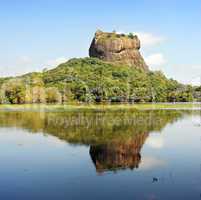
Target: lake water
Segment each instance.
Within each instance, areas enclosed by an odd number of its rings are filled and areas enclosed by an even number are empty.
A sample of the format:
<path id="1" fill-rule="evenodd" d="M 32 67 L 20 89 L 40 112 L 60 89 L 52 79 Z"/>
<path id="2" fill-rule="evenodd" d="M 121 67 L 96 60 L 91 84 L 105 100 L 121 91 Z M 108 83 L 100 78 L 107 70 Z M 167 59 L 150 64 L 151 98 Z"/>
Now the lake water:
<path id="1" fill-rule="evenodd" d="M 123 199 L 150 200 L 160 199 L 165 200 L 188 200 L 201 199 L 201 116 L 200 111 L 160 110 L 148 111 L 122 112 L 62 112 L 0 111 L 0 200 L 15 199 L 25 200 L 35 199 L 40 200 L 44 199 L 75 200 Z"/>

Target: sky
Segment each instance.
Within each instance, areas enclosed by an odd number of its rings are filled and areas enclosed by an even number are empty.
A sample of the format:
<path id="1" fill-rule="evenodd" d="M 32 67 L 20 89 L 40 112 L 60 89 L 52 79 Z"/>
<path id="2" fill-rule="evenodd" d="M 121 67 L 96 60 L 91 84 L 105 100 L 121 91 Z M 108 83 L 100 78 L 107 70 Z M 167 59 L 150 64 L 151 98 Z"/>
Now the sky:
<path id="1" fill-rule="evenodd" d="M 167 1 L 161 0 L 126 0 L 122 1 L 112 0 L 103 0 L 99 1 L 89 0 L 8 0 L 0 0 L 0 76 L 12 76 L 34 71 L 41 71 L 45 68 L 49 69 L 55 67 L 60 63 L 64 62 L 71 58 L 88 56 L 88 49 L 95 32 L 98 29 L 109 32 L 114 30 L 118 32 L 127 33 L 132 32 L 138 35 L 141 41 L 141 52 L 151 70 L 160 70 L 164 72 L 167 77 L 175 79 L 183 83 L 200 83 L 201 75 L 201 26 L 200 22 L 201 16 L 201 0 L 195 0 L 188 1 L 180 0 L 171 0 Z"/>

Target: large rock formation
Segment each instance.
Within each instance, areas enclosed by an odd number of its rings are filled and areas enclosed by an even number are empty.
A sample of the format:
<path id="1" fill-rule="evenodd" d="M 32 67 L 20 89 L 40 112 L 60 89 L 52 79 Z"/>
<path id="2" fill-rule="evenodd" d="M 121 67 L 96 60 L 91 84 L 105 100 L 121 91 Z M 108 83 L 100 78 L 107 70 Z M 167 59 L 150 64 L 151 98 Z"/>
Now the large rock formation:
<path id="1" fill-rule="evenodd" d="M 143 69 L 147 71 L 148 67 L 145 62 L 139 51 L 140 47 L 140 41 L 136 35 L 135 36 L 131 34 L 127 35 L 123 34 L 116 34 L 115 32 L 111 33 L 101 32 L 103 31 L 98 30 L 95 34 L 95 36 L 92 41 L 89 51 L 90 58 L 91 57 L 96 57 L 105 61 L 118 63 L 120 64 L 124 64 L 135 67 Z"/>
<path id="2" fill-rule="evenodd" d="M 138 168 L 141 161 L 141 156 L 140 152 L 143 145 L 145 141 L 148 136 L 148 133 L 141 133 L 125 140 L 113 140 L 106 144 L 94 145 L 93 144 L 90 148 L 90 155 L 93 162 L 96 168 L 96 171 L 100 173 L 106 171 L 115 171 L 120 169 L 124 169 L 128 168 L 133 169 Z"/>

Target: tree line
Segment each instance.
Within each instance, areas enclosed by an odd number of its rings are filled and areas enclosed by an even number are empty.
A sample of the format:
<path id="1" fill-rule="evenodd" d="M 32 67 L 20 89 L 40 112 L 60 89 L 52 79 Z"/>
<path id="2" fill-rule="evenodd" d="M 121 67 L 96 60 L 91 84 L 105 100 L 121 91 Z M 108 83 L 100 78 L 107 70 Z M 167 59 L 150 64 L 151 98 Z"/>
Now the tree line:
<path id="1" fill-rule="evenodd" d="M 153 71 L 146 72 L 140 69 L 133 67 L 117 64 L 104 62 L 96 58 L 82 58 L 80 59 L 72 59 L 67 62 L 60 65 L 54 69 L 37 73 L 30 73 L 22 76 L 0 79 L 0 103 L 20 104 L 29 103 L 58 103 L 81 102 L 87 102 L 91 103 L 98 102 L 129 102 L 133 103 L 138 102 L 189 102 L 195 99 L 199 100 L 200 87 L 194 87 L 182 84 L 173 79 L 169 79 L 160 71 L 153 72 Z"/>

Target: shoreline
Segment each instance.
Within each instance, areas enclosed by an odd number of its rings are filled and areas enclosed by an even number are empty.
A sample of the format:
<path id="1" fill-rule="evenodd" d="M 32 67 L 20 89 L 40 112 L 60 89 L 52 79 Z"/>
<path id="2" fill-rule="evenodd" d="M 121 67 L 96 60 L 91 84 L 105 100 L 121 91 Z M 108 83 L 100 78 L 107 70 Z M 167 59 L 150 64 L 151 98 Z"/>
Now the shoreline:
<path id="1" fill-rule="evenodd" d="M 73 112 L 80 111 L 93 111 L 97 112 L 106 111 L 129 111 L 142 110 L 140 111 L 147 110 L 201 110 L 201 102 L 193 102 L 189 103 L 151 103 L 131 104 L 63 104 L 65 105 L 57 104 L 8 104 L 4 104 L 0 105 L 0 111 L 37 111 L 44 112 L 48 111 L 52 112 L 57 111 Z"/>

